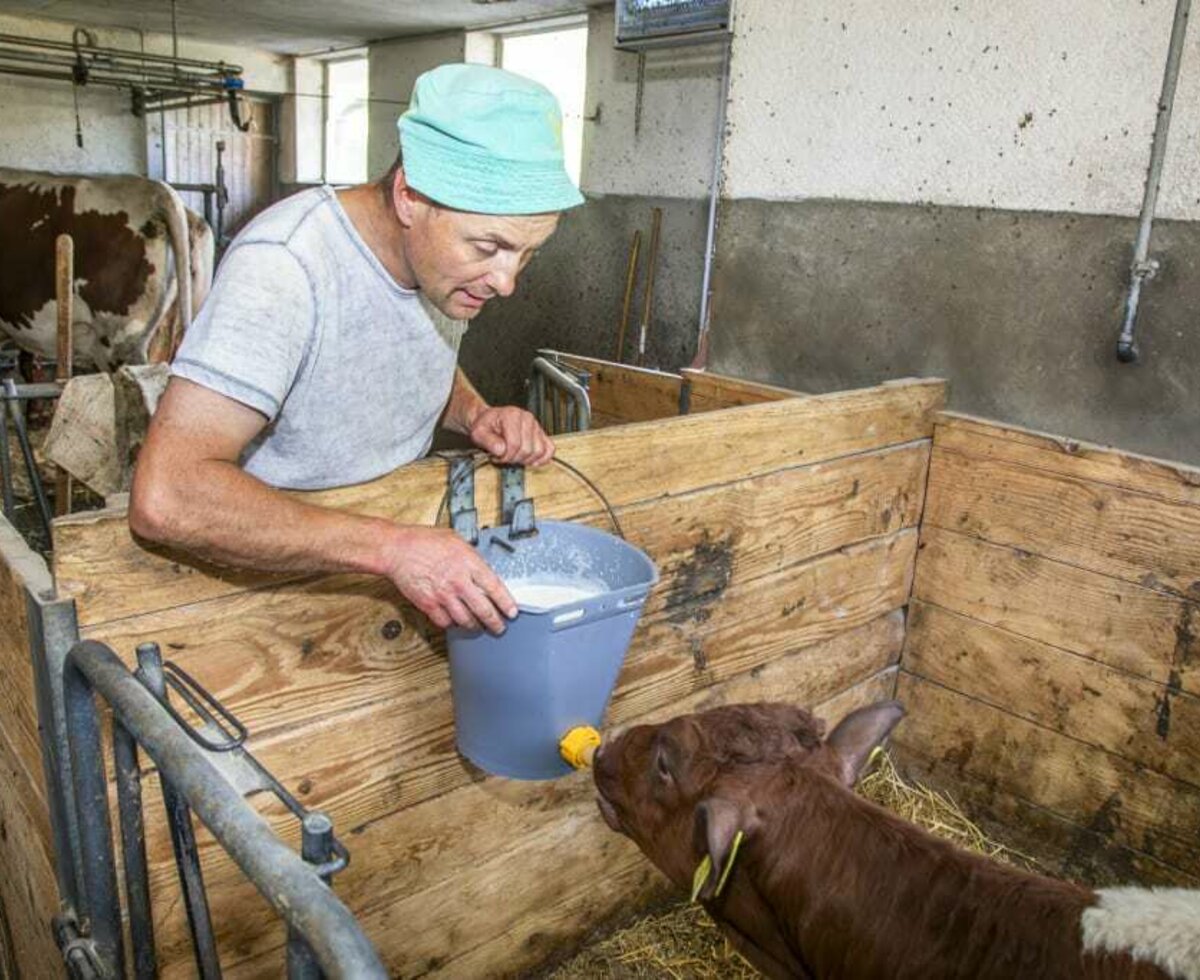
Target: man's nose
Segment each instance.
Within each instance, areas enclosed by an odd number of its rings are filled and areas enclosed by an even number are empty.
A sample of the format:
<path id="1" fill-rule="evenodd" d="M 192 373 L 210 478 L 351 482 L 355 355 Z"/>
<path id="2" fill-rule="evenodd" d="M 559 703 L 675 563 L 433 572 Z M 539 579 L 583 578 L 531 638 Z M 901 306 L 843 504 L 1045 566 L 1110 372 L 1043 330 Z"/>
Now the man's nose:
<path id="1" fill-rule="evenodd" d="M 502 251 L 492 264 L 487 276 L 487 284 L 495 294 L 501 297 L 508 297 L 514 292 L 519 271 L 519 265 L 516 256 Z"/>

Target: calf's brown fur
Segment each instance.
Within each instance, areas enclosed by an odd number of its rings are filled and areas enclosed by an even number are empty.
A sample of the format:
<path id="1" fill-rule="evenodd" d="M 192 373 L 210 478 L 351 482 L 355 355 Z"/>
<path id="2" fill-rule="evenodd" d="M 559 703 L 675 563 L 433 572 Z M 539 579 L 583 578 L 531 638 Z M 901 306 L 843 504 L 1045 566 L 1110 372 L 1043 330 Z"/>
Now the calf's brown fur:
<path id="1" fill-rule="evenodd" d="M 777 704 L 737 705 L 628 730 L 598 752 L 594 771 L 601 811 L 612 828 L 631 837 L 667 876 L 682 888 L 691 888 L 693 872 L 707 853 L 714 869 L 700 895 L 708 910 L 743 954 L 769 977 L 864 978 L 1161 978 L 1167 974 L 1124 953 L 1084 953 L 1079 918 L 1095 897 L 1088 888 L 1019 871 L 960 850 L 857 796 L 851 790 L 866 759 L 904 714 L 897 702 L 885 702 L 851 713 L 823 740 L 823 723 L 796 707 Z M 745 837 L 723 890 L 717 896 L 715 888 L 739 829 Z"/>

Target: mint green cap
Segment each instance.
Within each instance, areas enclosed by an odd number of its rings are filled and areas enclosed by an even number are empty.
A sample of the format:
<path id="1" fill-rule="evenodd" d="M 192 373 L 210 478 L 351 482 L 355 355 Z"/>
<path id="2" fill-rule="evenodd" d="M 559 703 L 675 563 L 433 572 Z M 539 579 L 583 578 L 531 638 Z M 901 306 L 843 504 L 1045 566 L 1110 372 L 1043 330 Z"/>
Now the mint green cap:
<path id="1" fill-rule="evenodd" d="M 424 73 L 416 80 L 408 110 L 397 120 L 407 184 L 438 203 L 458 210 L 491 214 L 530 214 L 560 211 L 582 204 L 584 200 L 564 168 L 561 113 L 556 97 L 541 84 L 509 71 L 478 65 L 448 63 Z"/>

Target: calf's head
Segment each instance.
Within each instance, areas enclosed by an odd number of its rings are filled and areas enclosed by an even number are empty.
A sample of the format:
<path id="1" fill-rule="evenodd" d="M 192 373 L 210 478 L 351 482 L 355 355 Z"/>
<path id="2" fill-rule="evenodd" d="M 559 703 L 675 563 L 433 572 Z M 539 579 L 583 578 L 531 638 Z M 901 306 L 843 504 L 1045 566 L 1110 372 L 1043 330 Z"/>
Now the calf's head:
<path id="1" fill-rule="evenodd" d="M 900 703 L 888 700 L 851 712 L 823 739 L 824 723 L 796 706 L 774 703 L 735 705 L 679 717 L 661 724 L 632 727 L 602 747 L 596 758 L 594 773 L 600 809 L 609 827 L 632 838 L 646 855 L 680 887 L 690 888 L 697 865 L 708 855 L 713 869 L 699 893 L 705 899 L 713 898 L 738 832 L 749 847 L 766 820 L 788 802 L 778 797 L 794 784 L 778 778 L 783 764 L 811 767 L 852 787 L 872 751 L 904 716 Z"/>

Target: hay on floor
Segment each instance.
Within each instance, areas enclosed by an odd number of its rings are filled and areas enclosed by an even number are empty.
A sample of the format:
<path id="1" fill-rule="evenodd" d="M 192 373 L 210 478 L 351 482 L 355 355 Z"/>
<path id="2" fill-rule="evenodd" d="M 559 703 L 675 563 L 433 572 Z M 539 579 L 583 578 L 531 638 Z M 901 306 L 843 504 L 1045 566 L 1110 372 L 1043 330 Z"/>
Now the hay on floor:
<path id="1" fill-rule="evenodd" d="M 728 943 L 721 932 L 699 905 L 682 904 L 657 914 L 647 916 L 589 946 L 547 976 L 547 980 L 621 980 L 708 980 L 712 978 L 751 980 L 760 976 Z M 858 793 L 915 824 L 962 847 L 1028 870 L 1041 870 L 1033 859 L 988 837 L 948 795 L 902 779 L 887 752 L 878 751 L 858 787 Z"/>

